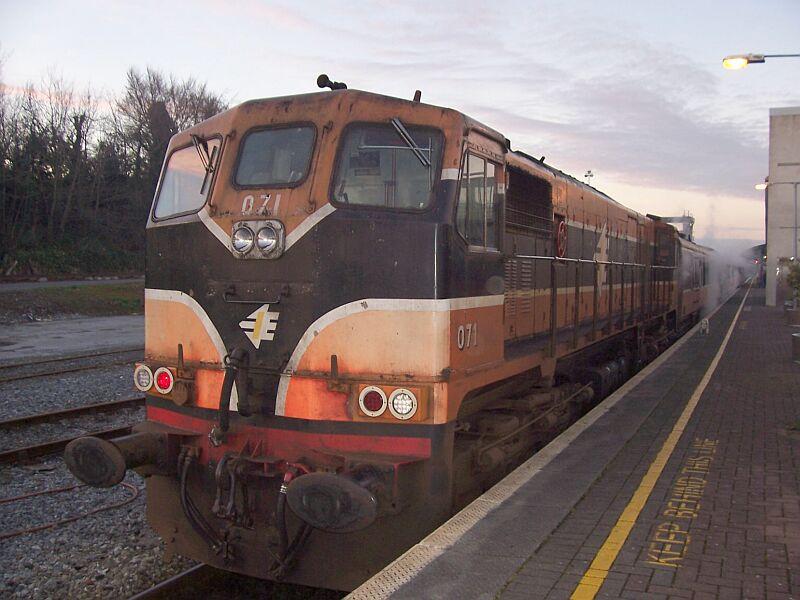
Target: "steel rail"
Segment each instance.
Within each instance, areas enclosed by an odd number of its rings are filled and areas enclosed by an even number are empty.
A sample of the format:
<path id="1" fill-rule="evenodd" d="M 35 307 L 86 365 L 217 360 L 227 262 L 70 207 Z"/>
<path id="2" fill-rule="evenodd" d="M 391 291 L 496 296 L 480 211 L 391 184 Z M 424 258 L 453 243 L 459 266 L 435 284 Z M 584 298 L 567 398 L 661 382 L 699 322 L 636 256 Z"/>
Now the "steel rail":
<path id="1" fill-rule="evenodd" d="M 69 355 L 63 355 L 56 357 L 42 359 L 33 361 L 27 360 L 0 363 L 0 369 L 52 363 L 53 362 L 60 362 L 105 356 L 115 354 L 143 351 L 143 346 L 133 346 L 115 350 L 109 350 L 100 352 Z"/>
<path id="2" fill-rule="evenodd" d="M 202 595 L 202 588 L 207 586 L 215 580 L 227 576 L 225 572 L 204 564 L 199 564 L 156 584 L 152 587 L 129 598 L 129 600 L 137 600 L 174 599 L 186 597 L 198 597 Z"/>
<path id="3" fill-rule="evenodd" d="M 78 437 L 87 436 L 92 436 L 102 438 L 111 438 L 129 434 L 133 425 L 127 425 L 118 427 L 95 431 L 88 431 L 80 434 L 48 441 L 43 443 L 1 451 L 0 454 L 0 464 L 6 464 L 25 461 L 33 458 L 56 453 L 64 449 L 67 444 Z"/>
<path id="4" fill-rule="evenodd" d="M 49 371 L 40 371 L 26 372 L 5 377 L 0 376 L 0 383 L 58 375 L 103 368 L 105 367 L 128 364 L 135 362 L 136 358 L 129 358 L 125 359 L 120 359 L 109 362 L 105 362 L 98 364 L 82 365 L 78 365 L 66 368 Z M 94 355 L 88 355 L 84 357 L 76 358 L 59 359 L 60 362 L 68 362 L 72 360 L 80 360 L 80 358 L 91 358 L 113 354 L 136 352 L 138 350 L 130 350 L 128 351 Z M 10 365 L 0 365 L 0 372 L 16 368 L 23 368 L 28 365 L 25 363 Z M 43 363 L 28 363 L 34 365 Z"/>
<path id="5" fill-rule="evenodd" d="M 121 482 L 121 486 L 127 489 L 131 493 L 126 497 L 122 499 L 90 510 L 86 512 L 71 515 L 64 518 L 16 530 L 0 532 L 0 541 L 10 538 L 37 532 L 74 522 L 97 513 L 127 505 L 136 499 L 140 493 L 140 488 L 128 482 Z M 86 486 L 82 484 L 48 489 L 13 497 L 9 497 L 0 499 L 0 504 L 4 504 L 22 501 L 34 497 L 72 491 Z"/>
<path id="6" fill-rule="evenodd" d="M 269 598 L 273 597 L 288 598 L 318 598 L 322 600 L 330 600 L 341 598 L 343 593 L 291 584 L 260 579 L 234 572 L 216 568 L 205 564 L 199 564 L 154 585 L 150 588 L 132 596 L 127 600 L 194 600 L 198 598 Z"/>
<path id="7" fill-rule="evenodd" d="M 75 407 L 34 414 L 0 421 L 0 428 L 5 427 L 14 427 L 24 425 L 29 425 L 49 421 L 56 419 L 67 418 L 102 412 L 124 408 L 144 405 L 145 399 L 143 396 L 138 397 L 91 404 Z"/>

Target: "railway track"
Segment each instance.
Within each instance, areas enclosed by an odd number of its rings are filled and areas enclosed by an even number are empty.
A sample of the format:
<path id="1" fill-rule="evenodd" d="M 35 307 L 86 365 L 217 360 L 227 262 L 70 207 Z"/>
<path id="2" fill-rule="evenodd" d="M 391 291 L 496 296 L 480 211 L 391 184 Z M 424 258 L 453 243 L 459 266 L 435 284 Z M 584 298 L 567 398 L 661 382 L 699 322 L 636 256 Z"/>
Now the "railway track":
<path id="1" fill-rule="evenodd" d="M 238 598 L 283 598 L 289 600 L 337 600 L 343 597 L 346 593 L 331 590 L 263 580 L 217 569 L 205 564 L 199 564 L 155 585 L 147 590 L 133 596 L 128 600 L 193 600 L 201 596 L 206 600 L 228 600 Z"/>
<path id="2" fill-rule="evenodd" d="M 144 405 L 145 397 L 136 397 L 127 399 L 118 400 L 41 413 L 0 421 L 0 430 L 4 430 L 77 417 L 96 415 L 100 413 L 140 406 Z M 79 434 L 66 436 L 7 450 L 0 451 L 0 464 L 19 462 L 55 453 L 63 450 L 70 441 L 82 435 L 90 435 L 102 438 L 114 437 L 131 433 L 132 424 L 96 430 L 88 430 Z"/>
<path id="3" fill-rule="evenodd" d="M 143 347 L 136 347 L 102 352 L 78 354 L 34 361 L 19 361 L 0 365 L 0 383 L 83 371 L 110 366 L 127 364 L 141 358 Z M 113 357 L 118 356 L 120 358 L 107 360 L 107 357 Z"/>
<path id="4" fill-rule="evenodd" d="M 133 596 L 128 600 L 173 600 L 183 598 L 196 597 L 203 588 L 215 587 L 225 580 L 229 574 L 204 564 L 194 566 L 155 585 L 147 590 Z"/>
<path id="5" fill-rule="evenodd" d="M 19 529 L 7 531 L 0 531 L 0 541 L 15 537 L 49 529 L 73 522 L 103 511 L 123 506 L 130 503 L 138 497 L 141 491 L 137 486 L 127 482 L 120 483 L 130 494 L 120 500 L 94 508 L 88 511 L 71 515 L 52 521 L 40 523 Z M 8 504 L 25 501 L 38 496 L 54 495 L 71 492 L 87 487 L 83 484 L 76 484 L 46 489 L 0 499 L 0 504 Z"/>
<path id="6" fill-rule="evenodd" d="M 4 464 L 27 461 L 34 458 L 56 453 L 63 450 L 69 442 L 78 437 L 85 435 L 103 438 L 109 438 L 126 435 L 132 431 L 132 425 L 106 429 L 95 431 L 87 431 L 79 435 L 73 435 L 37 444 L 7 450 L 0 452 L 0 464 Z"/>

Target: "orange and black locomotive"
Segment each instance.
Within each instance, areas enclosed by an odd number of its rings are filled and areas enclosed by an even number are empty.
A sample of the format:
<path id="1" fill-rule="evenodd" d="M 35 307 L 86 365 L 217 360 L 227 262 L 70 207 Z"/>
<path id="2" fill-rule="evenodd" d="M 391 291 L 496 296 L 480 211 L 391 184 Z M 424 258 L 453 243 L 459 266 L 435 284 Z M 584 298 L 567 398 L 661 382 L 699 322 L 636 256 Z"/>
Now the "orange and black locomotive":
<path id="1" fill-rule="evenodd" d="M 134 467 L 147 477 L 148 520 L 172 550 L 206 563 L 255 576 L 345 590 L 354 588 L 484 490 L 621 383 L 700 317 L 704 304 L 736 283 L 734 271 L 711 268 L 713 252 L 682 238 L 667 222 L 631 211 L 595 189 L 511 147 L 506 137 L 455 110 L 351 89 L 246 102 L 172 137 L 147 225 L 144 361 L 135 367 L 134 385 L 147 395 L 147 418 L 132 435 L 108 441 L 82 437 L 71 444 L 65 456 L 73 473 L 91 485 L 112 486 Z"/>

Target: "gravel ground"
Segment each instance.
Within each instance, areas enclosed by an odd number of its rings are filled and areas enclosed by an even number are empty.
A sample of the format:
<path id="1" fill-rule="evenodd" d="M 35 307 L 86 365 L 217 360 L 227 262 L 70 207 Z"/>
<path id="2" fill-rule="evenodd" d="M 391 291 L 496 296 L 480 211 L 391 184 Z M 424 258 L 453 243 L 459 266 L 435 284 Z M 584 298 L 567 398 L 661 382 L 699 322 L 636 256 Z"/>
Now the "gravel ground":
<path id="1" fill-rule="evenodd" d="M 102 490 L 84 486 L 70 490 L 7 502 L 2 499 L 78 484 L 67 470 L 60 456 L 53 456 L 31 465 L 0 466 L 0 554 L 3 566 L 0 572 L 0 598 L 51 599 L 127 598 L 185 570 L 195 563 L 178 555 L 165 562 L 164 545 L 146 523 L 144 480 L 130 471 L 124 480 L 138 489 L 138 496 L 118 507 L 111 508 L 66 524 L 4 538 L 8 534 L 81 514 L 131 498 L 133 492 L 124 485 Z M 92 370 L 0 383 L 0 420 L 65 408 L 138 396 L 132 384 L 131 364 L 123 366 L 103 366 Z M 12 447 L 67 435 L 91 429 L 138 422 L 143 418 L 143 408 L 130 408 L 97 415 L 20 427 L 0 432 L 0 447 Z M 288 585 L 274 585 L 254 579 L 238 577 L 222 590 L 202 590 L 204 599 L 271 597 L 281 600 L 331 600 L 341 597 L 342 593 Z"/>
<path id="2" fill-rule="evenodd" d="M 194 563 L 178 556 L 164 563 L 163 545 L 145 521 L 144 481 L 134 473 L 129 473 L 125 480 L 143 491 L 130 503 L 58 527 L 0 540 L 0 553 L 3 557 L 3 569 L 0 578 L 0 598 L 126 598 L 190 567 Z M 82 487 L 75 490 L 0 504 L 0 534 L 60 519 L 120 501 L 132 495 L 129 489 L 118 486 L 107 490 Z M 53 457 L 37 465 L 27 467 L 15 466 L 0 468 L 0 483 L 3 498 L 70 485 L 76 482 L 59 457 Z"/>
<path id="3" fill-rule="evenodd" d="M 133 362 L 122 366 L 107 366 L 92 370 L 0 383 L 0 419 L 9 419 L 54 410 L 132 397 L 142 394 L 134 388 L 132 376 Z"/>
<path id="4" fill-rule="evenodd" d="M 0 540 L 3 567 L 0 576 L 0 598 L 126 598 L 186 569 L 194 563 L 178 556 L 165 563 L 163 559 L 163 545 L 145 521 L 144 480 L 134 473 L 129 473 L 125 481 L 141 489 L 139 496 L 129 503 L 61 526 Z M 0 420 L 62 408 L 138 396 L 132 384 L 131 365 L 106 366 L 93 370 L 0 383 Z M 84 486 L 74 490 L 0 504 L 0 535 L 86 512 L 130 497 L 132 491 L 122 486 L 101 490 Z M 80 432 L 84 430 L 138 422 L 143 418 L 143 408 L 130 408 L 92 416 L 22 427 L 1 432 L 1 447 L 11 447 Z M 32 492 L 77 484 L 58 455 L 33 465 L 0 467 L 0 497 L 8 498 Z"/>

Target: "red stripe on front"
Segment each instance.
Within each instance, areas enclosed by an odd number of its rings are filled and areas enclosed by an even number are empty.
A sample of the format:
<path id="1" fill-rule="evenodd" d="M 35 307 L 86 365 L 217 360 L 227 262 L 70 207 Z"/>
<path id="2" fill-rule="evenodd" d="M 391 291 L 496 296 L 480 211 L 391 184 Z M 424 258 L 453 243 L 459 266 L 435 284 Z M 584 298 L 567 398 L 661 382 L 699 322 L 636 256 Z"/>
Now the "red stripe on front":
<path id="1" fill-rule="evenodd" d="M 427 458 L 431 456 L 431 439 L 424 437 L 380 436 L 309 432 L 263 427 L 232 423 L 224 445 L 214 448 L 207 444 L 207 436 L 215 422 L 149 405 L 146 411 L 148 420 L 157 422 L 181 429 L 196 432 L 202 441 L 200 445 L 207 447 L 210 457 L 217 458 L 232 450 L 239 451 L 248 441 L 251 449 L 260 443 L 262 455 L 272 456 L 286 460 L 298 460 L 308 455 L 309 451 L 327 454 L 374 454 L 413 458 Z"/>

